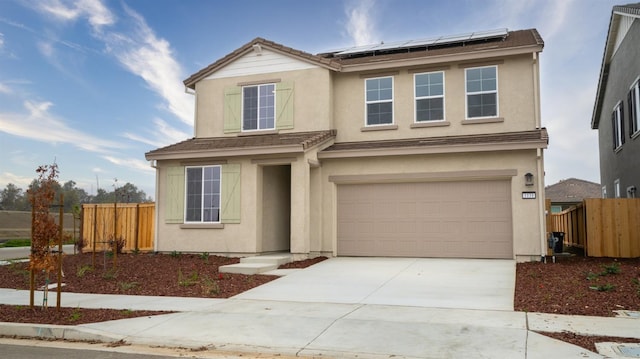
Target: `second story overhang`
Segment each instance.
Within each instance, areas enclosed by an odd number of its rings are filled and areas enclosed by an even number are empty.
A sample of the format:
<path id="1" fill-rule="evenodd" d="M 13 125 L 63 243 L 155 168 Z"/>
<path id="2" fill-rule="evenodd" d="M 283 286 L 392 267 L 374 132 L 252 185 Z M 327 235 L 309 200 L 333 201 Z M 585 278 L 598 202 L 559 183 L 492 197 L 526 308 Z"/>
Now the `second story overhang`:
<path id="1" fill-rule="evenodd" d="M 392 140 L 348 142 L 335 143 L 317 154 L 319 159 L 370 157 L 415 155 L 501 151 L 528 150 L 546 149 L 548 145 L 548 134 L 545 128 L 535 130 L 515 132 L 471 135 L 432 137 Z"/>

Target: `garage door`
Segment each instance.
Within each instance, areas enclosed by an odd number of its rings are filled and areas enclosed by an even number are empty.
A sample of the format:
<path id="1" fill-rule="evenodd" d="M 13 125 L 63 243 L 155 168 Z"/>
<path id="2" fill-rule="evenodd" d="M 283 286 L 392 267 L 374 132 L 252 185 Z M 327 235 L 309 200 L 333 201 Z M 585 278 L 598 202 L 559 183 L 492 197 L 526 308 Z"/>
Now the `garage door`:
<path id="1" fill-rule="evenodd" d="M 513 250 L 510 181 L 465 181 L 458 182 L 396 183 L 374 184 L 338 184 L 337 230 L 338 244 L 337 253 L 341 256 L 384 256 L 474 258 L 513 258 Z"/>

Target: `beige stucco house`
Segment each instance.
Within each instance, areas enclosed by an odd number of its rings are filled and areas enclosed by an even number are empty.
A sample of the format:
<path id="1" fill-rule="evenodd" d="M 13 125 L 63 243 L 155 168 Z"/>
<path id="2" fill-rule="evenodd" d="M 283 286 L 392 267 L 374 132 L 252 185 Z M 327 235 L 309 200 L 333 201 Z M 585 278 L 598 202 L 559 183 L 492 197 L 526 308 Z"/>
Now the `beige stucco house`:
<path id="1" fill-rule="evenodd" d="M 503 30 L 343 49 L 312 55 L 258 37 L 183 81 L 196 98 L 195 137 L 145 154 L 157 170 L 156 251 L 204 252 L 242 256 L 286 250 L 298 258 L 317 256 L 379 256 L 538 259 L 545 249 L 543 152 L 549 140 L 540 120 L 539 56 L 544 44 L 536 29 L 517 31 Z"/>

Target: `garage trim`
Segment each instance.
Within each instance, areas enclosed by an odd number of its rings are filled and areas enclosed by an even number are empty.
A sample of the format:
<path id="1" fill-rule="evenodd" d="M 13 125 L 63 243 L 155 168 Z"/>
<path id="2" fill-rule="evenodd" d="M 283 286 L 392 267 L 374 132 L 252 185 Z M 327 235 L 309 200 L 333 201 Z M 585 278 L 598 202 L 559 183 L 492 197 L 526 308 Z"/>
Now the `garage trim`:
<path id="1" fill-rule="evenodd" d="M 334 175 L 328 177 L 329 182 L 340 184 L 369 183 L 388 183 L 411 182 L 443 181 L 450 180 L 454 180 L 458 181 L 463 180 L 503 179 L 508 179 L 517 175 L 517 169 L 506 169 L 502 170 L 488 170 L 466 171 L 437 172 L 423 173 L 403 173 L 381 174 L 351 175 Z"/>

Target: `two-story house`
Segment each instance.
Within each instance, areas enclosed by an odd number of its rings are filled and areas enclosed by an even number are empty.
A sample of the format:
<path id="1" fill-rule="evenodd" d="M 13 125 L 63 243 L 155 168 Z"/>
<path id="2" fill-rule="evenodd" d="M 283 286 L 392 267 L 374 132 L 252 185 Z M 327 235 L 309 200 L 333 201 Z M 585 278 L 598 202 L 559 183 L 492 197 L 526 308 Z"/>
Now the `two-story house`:
<path id="1" fill-rule="evenodd" d="M 154 163 L 157 172 L 156 251 L 205 252 L 241 256 L 280 251 L 290 252 L 297 258 L 320 255 L 337 256 L 380 256 L 536 259 L 546 250 L 544 219 L 544 184 L 543 151 L 549 142 L 546 130 L 541 126 L 539 97 L 539 56 L 544 44 L 536 29 L 513 31 L 503 30 L 341 49 L 313 55 L 258 37 L 184 80 L 184 84 L 196 96 L 195 138 L 148 152 L 145 157 Z"/>
<path id="2" fill-rule="evenodd" d="M 603 198 L 637 198 L 637 189 L 640 185 L 640 3 L 621 6 L 613 6 L 604 52 L 591 124 L 592 129 L 598 129 L 600 166 L 600 174 Z"/>

